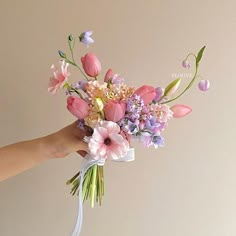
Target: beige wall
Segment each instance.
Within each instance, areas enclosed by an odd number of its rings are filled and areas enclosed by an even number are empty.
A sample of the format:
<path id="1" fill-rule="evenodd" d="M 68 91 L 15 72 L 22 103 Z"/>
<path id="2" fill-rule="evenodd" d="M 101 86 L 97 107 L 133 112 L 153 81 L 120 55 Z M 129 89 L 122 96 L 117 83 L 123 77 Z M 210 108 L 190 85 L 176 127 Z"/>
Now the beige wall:
<path id="1" fill-rule="evenodd" d="M 232 0 L 201 0 L 197 1 L 189 0 L 172 1 L 148 0 L 144 1 L 132 0 L 111 1 L 107 0 L 94 1 L 62 0 L 39 1 L 31 0 L 0 0 L 0 66 L 1 70 L 0 111 L 0 146 L 15 142 L 48 134 L 68 124 L 75 119 L 65 109 L 65 98 L 63 94 L 54 97 L 47 93 L 48 78 L 51 72 L 50 65 L 57 62 L 57 50 L 66 48 L 66 36 L 70 33 L 79 34 L 82 30 L 93 29 L 96 43 L 91 49 L 98 55 L 103 64 L 103 74 L 109 66 L 124 76 L 129 83 L 138 86 L 145 82 L 151 85 L 165 85 L 172 79 L 171 74 L 181 72 L 180 61 L 190 51 L 196 52 L 202 45 L 208 45 L 201 68 L 201 74 L 207 79 L 211 80 L 211 90 L 207 93 L 201 93 L 195 88 L 179 101 L 193 107 L 193 113 L 184 119 L 173 120 L 165 134 L 167 146 L 163 150 L 145 149 L 136 144 L 136 161 L 128 164 L 109 163 L 106 167 L 106 194 L 103 207 L 92 210 L 86 204 L 84 218 L 83 235 L 141 236 L 146 235 L 157 236 L 236 236 L 236 157 L 233 145 L 235 138 L 235 99 L 236 12 L 236 3 Z M 69 236 L 74 225 L 77 209 L 77 198 L 69 196 L 69 190 L 64 181 L 79 169 L 80 159 L 76 154 L 67 159 L 50 161 L 6 181 L 0 183 L 0 236 L 53 236 Z"/>

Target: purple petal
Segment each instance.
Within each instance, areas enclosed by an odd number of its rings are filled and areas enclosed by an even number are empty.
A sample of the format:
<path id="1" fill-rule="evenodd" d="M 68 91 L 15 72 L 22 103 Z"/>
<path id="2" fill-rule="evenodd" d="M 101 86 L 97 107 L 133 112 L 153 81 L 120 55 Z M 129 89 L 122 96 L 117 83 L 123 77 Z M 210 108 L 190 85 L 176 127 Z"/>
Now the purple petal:
<path id="1" fill-rule="evenodd" d="M 207 91 L 209 89 L 210 85 L 210 84 L 209 80 L 201 80 L 198 84 L 198 86 L 199 90 L 203 91 Z"/>
<path id="2" fill-rule="evenodd" d="M 189 61 L 188 60 L 184 60 L 182 63 L 182 66 L 187 69 L 191 68 L 189 67 L 191 66 Z"/>

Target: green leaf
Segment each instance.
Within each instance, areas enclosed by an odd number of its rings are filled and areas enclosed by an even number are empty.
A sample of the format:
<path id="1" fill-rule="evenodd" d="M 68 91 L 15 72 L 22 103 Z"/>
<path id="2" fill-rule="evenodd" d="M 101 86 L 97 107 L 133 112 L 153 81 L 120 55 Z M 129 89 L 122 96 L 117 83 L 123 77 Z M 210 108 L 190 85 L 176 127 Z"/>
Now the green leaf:
<path id="1" fill-rule="evenodd" d="M 200 64 L 198 63 L 200 62 L 203 55 L 204 49 L 205 51 L 206 46 L 203 47 L 203 49 L 202 47 L 198 53 L 196 60 L 196 64 Z"/>

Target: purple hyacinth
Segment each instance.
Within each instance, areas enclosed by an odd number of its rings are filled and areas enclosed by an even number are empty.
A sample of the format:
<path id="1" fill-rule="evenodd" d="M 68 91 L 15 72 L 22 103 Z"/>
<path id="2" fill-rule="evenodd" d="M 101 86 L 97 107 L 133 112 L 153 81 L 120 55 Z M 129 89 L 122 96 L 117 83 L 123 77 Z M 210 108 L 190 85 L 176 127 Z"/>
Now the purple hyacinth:
<path id="1" fill-rule="evenodd" d="M 157 131 L 157 127 L 158 129 L 161 125 L 157 120 L 157 118 L 153 116 L 152 116 L 148 119 L 146 119 L 145 124 L 145 128 L 149 130 L 153 133 L 156 133 Z"/>
<path id="2" fill-rule="evenodd" d="M 139 130 L 139 126 L 137 124 L 130 121 L 128 121 L 126 128 L 128 132 L 129 133 L 133 135 L 137 134 Z"/>
<path id="3" fill-rule="evenodd" d="M 118 121 L 118 124 L 124 132 L 132 135 L 136 135 L 139 131 L 139 121 L 137 120 L 134 122 L 133 122 L 126 118 L 122 119 L 119 123 Z"/>
<path id="4" fill-rule="evenodd" d="M 162 147 L 164 146 L 164 138 L 162 136 L 158 135 L 154 135 L 152 138 L 152 144 L 153 144 L 155 148 Z"/>
<path id="5" fill-rule="evenodd" d="M 133 96 L 128 99 L 127 104 L 126 113 L 127 113 L 125 117 L 129 119 L 134 122 L 134 121 L 139 119 L 141 113 L 144 106 L 144 103 L 142 99 L 138 95 L 134 94 Z"/>

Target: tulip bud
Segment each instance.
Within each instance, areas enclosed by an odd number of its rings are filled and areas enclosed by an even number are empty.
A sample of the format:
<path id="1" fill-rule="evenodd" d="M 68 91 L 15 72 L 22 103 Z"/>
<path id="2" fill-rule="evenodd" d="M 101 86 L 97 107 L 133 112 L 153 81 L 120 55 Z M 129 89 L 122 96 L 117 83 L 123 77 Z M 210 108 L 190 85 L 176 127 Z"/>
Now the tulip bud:
<path id="1" fill-rule="evenodd" d="M 108 83 L 112 78 L 114 75 L 113 71 L 111 70 L 113 69 L 109 69 L 106 74 L 104 80 L 104 82 Z"/>
<path id="2" fill-rule="evenodd" d="M 209 80 L 201 80 L 198 84 L 198 88 L 202 91 L 207 91 L 209 89 L 210 85 L 210 84 Z"/>
<path id="3" fill-rule="evenodd" d="M 84 70 L 87 75 L 93 77 L 97 77 L 101 71 L 101 66 L 100 62 L 96 56 L 92 53 L 88 53 L 83 57 L 81 59 L 82 65 Z"/>
<path id="4" fill-rule="evenodd" d="M 69 96 L 67 99 L 67 109 L 75 116 L 79 119 L 83 119 L 88 116 L 89 112 L 89 106 L 87 102 L 80 98 L 75 96 Z"/>
<path id="5" fill-rule="evenodd" d="M 58 50 L 58 53 L 61 58 L 66 58 L 66 54 L 64 52 L 60 50 Z"/>
<path id="6" fill-rule="evenodd" d="M 145 105 L 151 103 L 156 96 L 156 92 L 154 87 L 146 85 L 144 85 L 142 86 L 135 91 L 134 94 L 135 94 L 141 97 L 142 98 Z"/>
<path id="7" fill-rule="evenodd" d="M 120 103 L 116 101 L 110 101 L 106 104 L 105 109 L 105 114 L 106 120 L 116 122 L 120 121 L 124 116 L 125 114 L 126 107 L 125 103 Z"/>
<path id="8" fill-rule="evenodd" d="M 179 78 L 175 80 L 170 83 L 166 88 L 164 94 L 166 96 L 170 96 L 174 94 L 177 90 L 178 89 L 181 82 L 181 79 Z"/>
<path id="9" fill-rule="evenodd" d="M 173 113 L 173 117 L 176 118 L 180 118 L 185 116 L 189 114 L 190 112 L 191 114 L 192 109 L 189 107 L 181 104 L 177 104 L 172 107 L 171 108 L 171 109 Z"/>
<path id="10" fill-rule="evenodd" d="M 68 39 L 71 43 L 73 40 L 74 39 L 72 34 L 71 33 L 68 37 Z"/>

